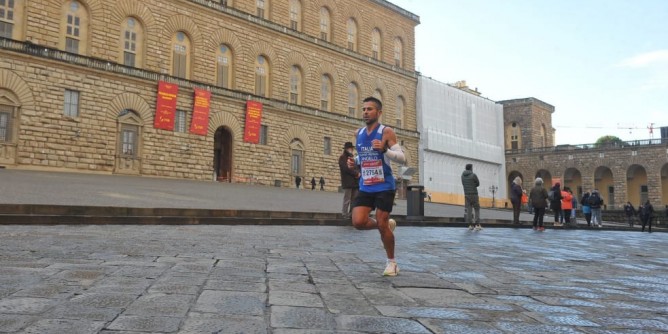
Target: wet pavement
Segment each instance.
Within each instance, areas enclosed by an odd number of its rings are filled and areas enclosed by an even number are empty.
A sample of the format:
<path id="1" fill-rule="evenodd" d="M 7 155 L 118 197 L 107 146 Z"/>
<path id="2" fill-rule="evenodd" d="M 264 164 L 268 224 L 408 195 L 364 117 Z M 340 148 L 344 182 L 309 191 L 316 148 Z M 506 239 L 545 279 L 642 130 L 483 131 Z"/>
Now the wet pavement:
<path id="1" fill-rule="evenodd" d="M 548 230 L 540 233 L 527 229 L 489 228 L 477 233 L 463 228 L 398 227 L 396 231 L 399 277 L 381 277 L 385 262 L 377 231 L 358 231 L 346 226 L 179 226 L 155 225 L 27 226 L 0 226 L 0 332 L 5 333 L 439 333 L 668 333 L 668 241 L 666 234 L 591 230 Z"/>

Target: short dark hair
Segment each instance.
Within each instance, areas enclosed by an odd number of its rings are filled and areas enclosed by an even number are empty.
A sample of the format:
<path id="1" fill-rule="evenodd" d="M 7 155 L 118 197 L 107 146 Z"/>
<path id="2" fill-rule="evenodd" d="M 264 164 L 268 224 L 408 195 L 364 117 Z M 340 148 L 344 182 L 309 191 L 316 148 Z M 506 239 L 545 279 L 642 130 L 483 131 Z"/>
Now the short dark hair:
<path id="1" fill-rule="evenodd" d="M 376 104 L 377 109 L 382 111 L 382 102 L 378 99 L 372 96 L 371 96 L 364 99 L 363 102 L 372 102 Z"/>
<path id="2" fill-rule="evenodd" d="M 472 170 L 472 164 L 466 164 L 466 167 L 465 165 L 466 170 Z"/>

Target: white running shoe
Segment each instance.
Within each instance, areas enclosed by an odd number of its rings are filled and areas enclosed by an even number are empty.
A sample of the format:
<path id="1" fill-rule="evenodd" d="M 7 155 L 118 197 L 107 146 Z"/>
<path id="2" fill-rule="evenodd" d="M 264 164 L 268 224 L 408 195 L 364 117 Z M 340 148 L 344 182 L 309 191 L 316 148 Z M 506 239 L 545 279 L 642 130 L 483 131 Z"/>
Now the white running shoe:
<path id="1" fill-rule="evenodd" d="M 483 230 L 482 226 L 479 224 L 477 224 L 474 229 L 475 231 L 479 231 Z"/>
<path id="2" fill-rule="evenodd" d="M 389 227 L 392 232 L 394 232 L 395 229 L 397 224 L 395 220 L 393 219 L 389 219 Z"/>
<path id="3" fill-rule="evenodd" d="M 399 269 L 397 263 L 394 261 L 389 261 L 388 259 L 386 267 L 383 273 L 383 276 L 397 276 L 399 272 Z"/>

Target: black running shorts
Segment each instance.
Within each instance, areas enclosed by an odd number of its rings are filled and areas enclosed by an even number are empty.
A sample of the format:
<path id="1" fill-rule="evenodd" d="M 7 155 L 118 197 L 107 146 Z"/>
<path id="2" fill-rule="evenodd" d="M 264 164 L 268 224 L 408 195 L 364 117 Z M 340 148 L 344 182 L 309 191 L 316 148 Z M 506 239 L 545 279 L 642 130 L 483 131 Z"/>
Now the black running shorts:
<path id="1" fill-rule="evenodd" d="M 369 192 L 359 191 L 354 201 L 354 207 L 358 206 L 371 207 L 373 211 L 373 209 L 379 209 L 388 212 L 388 213 L 392 211 L 395 197 L 395 193 L 394 189 L 389 191 L 373 192 Z"/>

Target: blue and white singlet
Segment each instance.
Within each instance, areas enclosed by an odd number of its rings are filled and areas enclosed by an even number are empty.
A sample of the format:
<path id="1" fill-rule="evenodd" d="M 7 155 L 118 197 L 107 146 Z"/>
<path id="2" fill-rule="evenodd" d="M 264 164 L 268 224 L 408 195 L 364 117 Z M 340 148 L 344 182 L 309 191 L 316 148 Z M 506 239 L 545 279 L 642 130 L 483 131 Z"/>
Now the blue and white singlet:
<path id="1" fill-rule="evenodd" d="M 393 176 L 389 158 L 386 158 L 383 153 L 372 148 L 372 140 L 377 139 L 382 141 L 382 136 L 385 126 L 379 123 L 378 126 L 371 134 L 367 134 L 366 127 L 361 128 L 358 132 L 356 143 L 356 149 L 358 153 L 357 162 L 360 166 L 361 170 L 361 176 L 359 182 L 360 191 L 369 192 L 394 191 L 396 189 L 394 176 Z"/>

